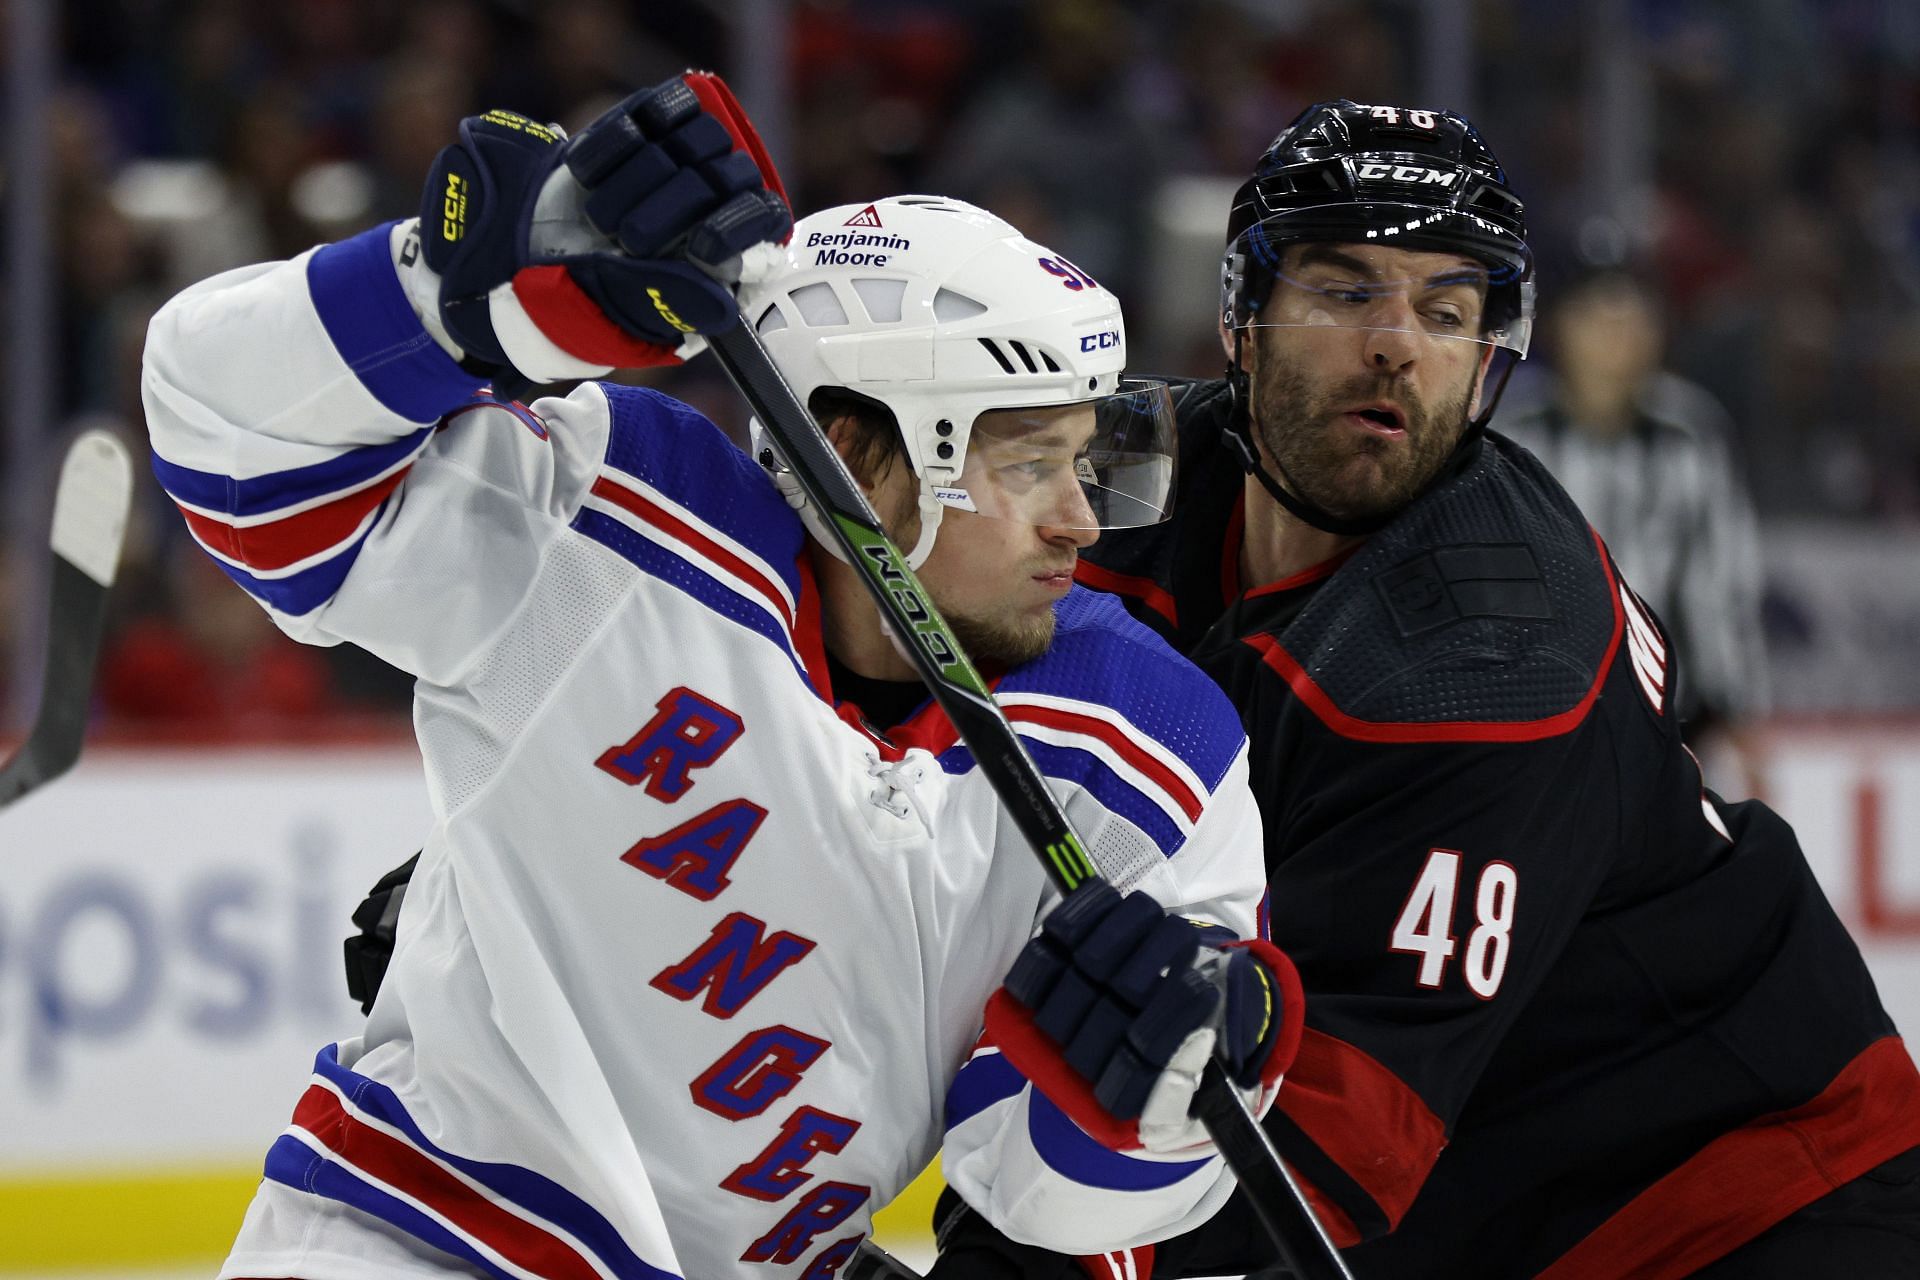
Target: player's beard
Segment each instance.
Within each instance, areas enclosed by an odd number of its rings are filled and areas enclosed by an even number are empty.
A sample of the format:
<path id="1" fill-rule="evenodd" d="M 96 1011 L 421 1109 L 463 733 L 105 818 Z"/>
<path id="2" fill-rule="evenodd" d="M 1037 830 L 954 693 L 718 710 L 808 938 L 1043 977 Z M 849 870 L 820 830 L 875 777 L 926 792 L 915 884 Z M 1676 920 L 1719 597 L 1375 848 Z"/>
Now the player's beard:
<path id="1" fill-rule="evenodd" d="M 1289 360 L 1270 347 L 1263 352 L 1254 395 L 1254 424 L 1263 448 L 1277 461 L 1290 490 L 1328 513 L 1344 519 L 1366 519 L 1397 511 L 1418 495 L 1434 480 L 1464 433 L 1474 379 L 1430 405 L 1396 378 L 1361 375 L 1330 386 L 1316 385 L 1307 360 Z M 1331 429 L 1331 422 L 1349 406 L 1376 400 L 1390 400 L 1403 412 L 1404 441 Z"/>
<path id="2" fill-rule="evenodd" d="M 1050 648 L 1055 627 L 1055 615 L 1050 607 L 1039 615 L 1027 619 L 977 616 L 958 611 L 942 610 L 951 630 L 969 657 L 977 666 L 1010 668 L 1040 657 Z"/>

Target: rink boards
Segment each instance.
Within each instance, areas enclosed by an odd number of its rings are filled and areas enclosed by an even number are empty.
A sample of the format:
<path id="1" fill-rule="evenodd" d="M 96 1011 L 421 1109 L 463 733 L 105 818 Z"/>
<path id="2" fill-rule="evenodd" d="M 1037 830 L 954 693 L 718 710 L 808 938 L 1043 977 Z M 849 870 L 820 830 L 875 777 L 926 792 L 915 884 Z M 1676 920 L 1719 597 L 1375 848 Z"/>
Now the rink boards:
<path id="1" fill-rule="evenodd" d="M 285 1123 L 318 1046 L 353 1031 L 361 1015 L 344 993 L 339 950 L 349 912 L 375 878 L 415 850 L 430 818 L 417 758 L 408 744 L 371 747 L 95 751 L 70 778 L 0 815 L 0 1224 L 0 1274 L 39 1274 L 56 1269 L 202 1265 L 218 1258 L 258 1177 L 260 1154 Z M 1796 722 L 1773 731 L 1764 782 L 1771 800 L 1796 824 L 1815 870 L 1862 945 L 1896 1021 L 1920 1035 L 1920 720 Z M 883 1241 L 908 1250 L 925 1234 L 932 1184 L 926 1180 L 882 1219 Z"/>

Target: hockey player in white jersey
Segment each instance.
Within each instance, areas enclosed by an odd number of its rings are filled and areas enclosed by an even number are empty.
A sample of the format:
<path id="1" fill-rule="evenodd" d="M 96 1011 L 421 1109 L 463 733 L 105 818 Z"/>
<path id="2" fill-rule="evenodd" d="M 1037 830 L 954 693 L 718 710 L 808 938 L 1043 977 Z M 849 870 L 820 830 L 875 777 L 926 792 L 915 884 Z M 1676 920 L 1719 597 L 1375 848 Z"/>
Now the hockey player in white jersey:
<path id="1" fill-rule="evenodd" d="M 941 1150 L 950 1182 L 1010 1236 L 1070 1253 L 1123 1249 L 1195 1226 L 1227 1197 L 1232 1177 L 1185 1113 L 1193 1049 L 1222 1036 L 1241 1084 L 1265 1102 L 1298 1034 L 1300 1006 L 1286 960 L 1265 943 L 1197 953 L 1185 915 L 1252 939 L 1264 878 L 1238 720 L 1214 687 L 1109 602 L 1070 584 L 1077 551 L 1105 525 L 1160 518 L 1171 484 L 1165 389 L 1120 381 L 1125 345 L 1117 303 L 1079 270 L 981 210 L 907 197 L 816 214 L 776 253 L 789 222 L 770 165 L 723 85 L 692 74 L 634 97 L 571 140 L 508 112 L 468 119 L 430 177 L 422 217 L 191 287 L 154 318 L 143 377 L 156 471 L 204 548 L 297 639 L 357 643 L 417 676 L 415 719 L 436 818 L 407 898 L 398 947 L 363 1035 L 325 1048 L 267 1167 L 223 1276 L 830 1277 L 850 1258 L 878 1209 Z M 686 334 L 733 324 L 735 298 L 699 267 L 743 254 L 765 270 L 738 305 L 855 466 L 1111 879 L 1139 893 L 1056 916 L 1050 934 L 1073 960 L 1037 1019 L 1068 1050 L 1054 1068 L 1101 1085 L 1037 1092 L 981 1034 L 984 1007 L 1056 899 L 953 728 L 935 708 L 877 725 L 835 685 L 878 687 L 910 674 L 850 571 L 811 538 L 783 483 L 688 407 L 648 390 L 597 381 L 523 407 L 489 388 L 668 362 Z M 1165 1009 L 1201 1009 L 1168 1037 Z"/>

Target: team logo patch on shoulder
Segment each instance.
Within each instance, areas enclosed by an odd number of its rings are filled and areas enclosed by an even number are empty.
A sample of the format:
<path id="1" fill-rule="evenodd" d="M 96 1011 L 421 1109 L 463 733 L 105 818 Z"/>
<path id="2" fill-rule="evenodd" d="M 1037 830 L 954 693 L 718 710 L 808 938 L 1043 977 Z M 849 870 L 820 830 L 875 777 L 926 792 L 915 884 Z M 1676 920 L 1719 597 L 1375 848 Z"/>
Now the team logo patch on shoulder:
<path id="1" fill-rule="evenodd" d="M 1517 543 L 1445 547 L 1417 556 L 1376 577 L 1375 585 L 1401 635 L 1408 638 L 1466 618 L 1498 618 L 1522 621 L 1543 621 L 1555 617 L 1536 558 L 1528 544 Z"/>

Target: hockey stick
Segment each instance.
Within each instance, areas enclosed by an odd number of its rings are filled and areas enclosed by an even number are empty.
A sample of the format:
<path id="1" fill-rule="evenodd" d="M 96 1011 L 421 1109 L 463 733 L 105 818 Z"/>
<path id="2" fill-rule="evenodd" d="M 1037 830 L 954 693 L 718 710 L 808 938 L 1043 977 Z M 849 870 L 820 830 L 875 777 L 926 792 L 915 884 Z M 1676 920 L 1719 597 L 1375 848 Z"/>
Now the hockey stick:
<path id="1" fill-rule="evenodd" d="M 55 495 L 50 542 L 54 556 L 47 627 L 46 656 L 38 713 L 27 738 L 13 756 L 0 765 L 0 809 L 66 771 L 77 760 L 83 741 L 97 658 L 105 626 L 108 597 L 118 564 L 132 490 L 132 464 L 124 444 L 105 431 L 93 430 L 80 434 L 63 459 Z"/>
<path id="2" fill-rule="evenodd" d="M 868 1239 L 862 1241 L 844 1271 L 844 1280 L 924 1280 L 920 1275 Z"/>
<path id="3" fill-rule="evenodd" d="M 901 637 L 915 667 L 1062 893 L 1099 875 L 1069 820 L 977 673 L 834 448 L 771 361 L 745 317 L 737 325 L 706 340 L 729 377 L 778 446 L 807 497 L 823 513 L 835 539 L 857 570 L 896 636 Z M 1351 1275 L 1285 1166 L 1216 1060 L 1207 1065 L 1196 1100 L 1196 1112 L 1242 1185 L 1248 1202 L 1277 1247 L 1282 1262 L 1301 1280 L 1351 1280 Z"/>

